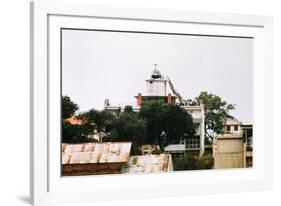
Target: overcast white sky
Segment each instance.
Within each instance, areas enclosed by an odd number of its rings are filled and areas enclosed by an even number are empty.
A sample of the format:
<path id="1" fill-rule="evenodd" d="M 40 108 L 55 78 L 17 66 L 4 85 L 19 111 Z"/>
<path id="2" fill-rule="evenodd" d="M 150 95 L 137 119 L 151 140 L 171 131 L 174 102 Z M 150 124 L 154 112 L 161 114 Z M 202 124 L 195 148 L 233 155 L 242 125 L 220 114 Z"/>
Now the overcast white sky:
<path id="1" fill-rule="evenodd" d="M 207 91 L 218 95 L 228 102 L 237 105 L 235 110 L 231 113 L 244 123 L 253 123 L 253 106 L 252 97 L 253 84 L 252 51 L 253 43 L 252 39 L 238 38 L 168 35 L 158 34 L 128 33 L 73 30 L 63 30 L 62 37 L 62 94 L 70 96 L 73 101 L 79 104 L 80 111 L 84 111 L 91 108 L 102 109 L 103 107 L 104 99 L 109 98 L 112 105 L 137 105 L 134 96 L 139 92 L 145 94 L 145 79 L 149 78 L 153 69 L 153 64 L 158 64 L 158 69 L 163 74 L 169 76 L 175 87 L 185 99 L 192 98 L 200 94 L 201 91 Z"/>

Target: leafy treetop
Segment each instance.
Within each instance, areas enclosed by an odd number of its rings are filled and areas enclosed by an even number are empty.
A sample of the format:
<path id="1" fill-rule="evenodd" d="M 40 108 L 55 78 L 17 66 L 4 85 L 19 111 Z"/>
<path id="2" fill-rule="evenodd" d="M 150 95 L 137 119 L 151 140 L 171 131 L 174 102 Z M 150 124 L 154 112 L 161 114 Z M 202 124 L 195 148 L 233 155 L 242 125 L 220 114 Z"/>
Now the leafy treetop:
<path id="1" fill-rule="evenodd" d="M 62 99 L 62 118 L 65 119 L 69 118 L 74 115 L 77 110 L 79 109 L 78 105 L 71 100 L 70 97 L 66 96 L 63 96 Z"/>
<path id="2" fill-rule="evenodd" d="M 203 103 L 204 107 L 205 115 L 205 135 L 206 139 L 211 140 L 213 139 L 216 134 L 223 134 L 224 132 L 224 126 L 226 119 L 229 114 L 229 111 L 235 109 L 235 105 L 234 104 L 230 104 L 223 100 L 219 96 L 206 92 L 201 92 L 199 96 L 194 99 L 198 102 Z"/>

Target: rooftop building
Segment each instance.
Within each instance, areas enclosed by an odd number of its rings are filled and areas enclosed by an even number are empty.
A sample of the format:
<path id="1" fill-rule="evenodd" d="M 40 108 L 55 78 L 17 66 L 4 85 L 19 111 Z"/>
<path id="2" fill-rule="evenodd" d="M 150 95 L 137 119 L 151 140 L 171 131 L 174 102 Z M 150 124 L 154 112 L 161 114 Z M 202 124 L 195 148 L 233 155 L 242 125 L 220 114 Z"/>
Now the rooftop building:
<path id="1" fill-rule="evenodd" d="M 195 136 L 184 141 L 179 142 L 177 147 L 180 148 L 184 147 L 184 150 L 181 150 L 182 153 L 187 152 L 197 152 L 201 155 L 204 154 L 205 148 L 204 140 L 205 136 L 204 125 L 204 108 L 202 104 L 193 104 L 189 101 L 184 99 L 175 88 L 173 84 L 169 78 L 164 76 L 158 69 L 156 64 L 154 64 L 154 69 L 150 77 L 145 80 L 146 84 L 146 92 L 144 93 L 139 92 L 135 97 L 136 99 L 136 106 L 133 106 L 133 111 L 138 112 L 144 102 L 154 101 L 158 101 L 165 102 L 169 104 L 177 104 L 183 108 L 192 115 L 194 124 L 196 124 L 196 134 Z M 109 100 L 106 100 L 104 109 L 112 112 L 116 114 L 123 111 L 124 107 L 120 106 L 116 106 L 110 105 Z M 168 153 L 179 153 L 178 148 L 174 151 L 170 148 L 176 148 L 175 144 L 173 147 L 166 147 L 165 150 Z"/>
<path id="2" fill-rule="evenodd" d="M 213 147 L 214 167 L 215 169 L 228 168 L 237 168 L 252 167 L 252 125 L 244 125 L 237 119 L 233 117 L 227 117 L 225 124 L 225 133 L 216 136 L 213 141 Z"/>

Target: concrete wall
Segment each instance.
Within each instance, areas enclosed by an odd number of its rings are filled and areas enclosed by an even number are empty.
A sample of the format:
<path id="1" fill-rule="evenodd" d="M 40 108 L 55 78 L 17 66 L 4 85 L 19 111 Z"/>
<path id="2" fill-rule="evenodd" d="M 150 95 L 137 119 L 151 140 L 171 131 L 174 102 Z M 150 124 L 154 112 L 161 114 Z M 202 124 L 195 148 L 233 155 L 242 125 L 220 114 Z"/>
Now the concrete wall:
<path id="1" fill-rule="evenodd" d="M 146 95 L 149 96 L 166 96 L 166 80 L 147 80 L 146 83 Z"/>
<path id="2" fill-rule="evenodd" d="M 242 136 L 240 137 L 242 138 L 233 138 L 232 139 L 230 135 L 223 135 L 225 136 L 220 136 L 215 139 L 213 145 L 214 166 L 215 169 L 228 168 L 241 168 L 245 167 L 244 158 L 244 144 Z"/>

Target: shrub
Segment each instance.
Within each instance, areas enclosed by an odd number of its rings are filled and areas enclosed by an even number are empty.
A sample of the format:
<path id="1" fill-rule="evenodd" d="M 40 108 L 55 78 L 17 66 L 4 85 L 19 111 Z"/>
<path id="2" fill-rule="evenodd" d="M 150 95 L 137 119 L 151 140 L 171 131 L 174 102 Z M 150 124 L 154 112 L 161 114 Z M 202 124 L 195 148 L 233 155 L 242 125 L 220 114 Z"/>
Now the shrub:
<path id="1" fill-rule="evenodd" d="M 208 169 L 212 169 L 213 167 L 213 158 L 210 154 L 201 156 L 195 156 L 187 154 L 186 156 L 176 157 L 175 155 L 173 158 L 173 163 L 174 171 L 189 170 L 195 170 Z"/>

